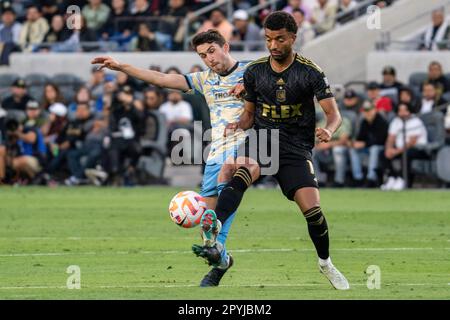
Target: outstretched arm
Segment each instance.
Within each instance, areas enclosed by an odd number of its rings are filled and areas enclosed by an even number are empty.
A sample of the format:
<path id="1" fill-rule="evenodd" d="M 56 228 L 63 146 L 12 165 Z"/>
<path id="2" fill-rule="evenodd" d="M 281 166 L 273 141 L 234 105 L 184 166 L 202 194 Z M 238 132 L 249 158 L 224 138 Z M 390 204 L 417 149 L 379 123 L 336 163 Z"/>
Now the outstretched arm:
<path id="1" fill-rule="evenodd" d="M 325 114 L 326 120 L 326 124 L 325 128 L 316 128 L 316 135 L 320 142 L 329 142 L 334 132 L 340 127 L 342 120 L 341 116 L 334 98 L 327 98 L 319 101 L 319 103 Z"/>
<path id="2" fill-rule="evenodd" d="M 111 70 L 123 72 L 130 76 L 160 87 L 175 89 L 178 89 L 184 91 L 188 91 L 190 88 L 184 76 L 177 74 L 167 74 L 151 70 L 141 69 L 133 66 L 129 64 L 121 63 L 111 57 L 107 56 L 101 56 L 94 58 L 91 62 L 91 64 L 101 64 L 100 69 L 106 68 Z"/>

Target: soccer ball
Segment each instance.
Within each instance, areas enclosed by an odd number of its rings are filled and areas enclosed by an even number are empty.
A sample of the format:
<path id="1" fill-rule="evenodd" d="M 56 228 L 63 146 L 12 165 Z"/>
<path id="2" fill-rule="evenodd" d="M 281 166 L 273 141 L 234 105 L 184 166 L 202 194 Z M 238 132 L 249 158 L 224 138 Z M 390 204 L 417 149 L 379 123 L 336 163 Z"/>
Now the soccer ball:
<path id="1" fill-rule="evenodd" d="M 199 224 L 203 213 L 207 210 L 207 206 L 204 198 L 197 193 L 193 191 L 183 191 L 175 195 L 170 202 L 169 209 L 170 218 L 178 225 L 185 228 L 190 228 L 194 227 Z"/>

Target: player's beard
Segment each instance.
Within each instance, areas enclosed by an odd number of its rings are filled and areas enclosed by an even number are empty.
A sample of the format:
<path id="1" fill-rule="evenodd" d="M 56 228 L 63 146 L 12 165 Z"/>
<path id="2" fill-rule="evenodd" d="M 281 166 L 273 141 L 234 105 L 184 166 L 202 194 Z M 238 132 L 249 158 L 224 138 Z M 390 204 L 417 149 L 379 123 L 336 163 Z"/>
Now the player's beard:
<path id="1" fill-rule="evenodd" d="M 282 54 L 279 55 L 273 55 L 271 52 L 271 55 L 272 59 L 278 62 L 278 63 L 282 63 L 286 61 L 289 57 L 292 51 L 293 50 L 287 50 L 280 53 Z"/>

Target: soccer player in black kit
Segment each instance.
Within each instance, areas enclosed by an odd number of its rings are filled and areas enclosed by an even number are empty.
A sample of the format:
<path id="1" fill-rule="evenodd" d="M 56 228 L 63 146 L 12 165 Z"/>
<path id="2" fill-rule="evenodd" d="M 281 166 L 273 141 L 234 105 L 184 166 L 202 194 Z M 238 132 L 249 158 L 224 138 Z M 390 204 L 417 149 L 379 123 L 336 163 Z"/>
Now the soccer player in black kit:
<path id="1" fill-rule="evenodd" d="M 278 11 L 269 15 L 264 22 L 265 37 L 270 56 L 255 61 L 248 66 L 244 76 L 244 84 L 246 92 L 244 111 L 238 123 L 229 123 L 224 134 L 226 135 L 237 130 L 255 129 L 258 140 L 262 139 L 262 131 L 266 129 L 270 136 L 267 140 L 267 150 L 271 150 L 270 146 L 271 142 L 279 146 L 279 159 L 271 159 L 278 162 L 278 171 L 273 176 L 277 179 L 283 193 L 288 199 L 296 202 L 307 221 L 309 234 L 319 257 L 319 269 L 336 289 L 343 290 L 349 289 L 349 284 L 347 280 L 332 263 L 329 254 L 329 238 L 327 222 L 321 208 L 317 181 L 311 159 L 313 149 L 316 137 L 320 142 L 328 142 L 341 123 L 341 117 L 327 79 L 322 71 L 314 62 L 293 52 L 292 48 L 296 38 L 297 28 L 295 21 L 291 15 L 285 12 Z M 206 259 L 213 266 L 220 257 L 220 248 L 214 240 L 222 225 L 238 207 L 246 190 L 260 175 L 264 165 L 259 159 L 261 150 L 258 141 L 257 157 L 253 156 L 248 138 L 237 158 L 223 166 L 221 174 L 227 177 L 229 182 L 219 196 L 215 211 L 209 209 L 202 215 L 201 226 L 204 243 L 202 247 L 194 245 L 193 249 L 196 254 Z M 214 268 L 202 281 L 212 286 L 217 285 L 232 263 L 227 269 Z M 327 120 L 325 128 L 315 128 L 316 123 L 314 97 L 318 100 Z M 278 135 L 273 134 L 277 129 Z"/>

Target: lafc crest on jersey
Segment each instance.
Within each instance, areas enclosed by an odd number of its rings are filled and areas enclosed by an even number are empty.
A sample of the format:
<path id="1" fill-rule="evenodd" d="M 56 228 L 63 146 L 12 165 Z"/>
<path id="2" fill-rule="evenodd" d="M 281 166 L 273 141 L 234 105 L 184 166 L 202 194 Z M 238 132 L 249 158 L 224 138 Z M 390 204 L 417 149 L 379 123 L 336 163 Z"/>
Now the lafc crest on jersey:
<path id="1" fill-rule="evenodd" d="M 278 102 L 285 102 L 286 100 L 286 92 L 284 88 L 285 83 L 283 79 L 281 77 L 276 83 L 278 87 L 278 88 L 276 91 L 276 98 Z"/>

